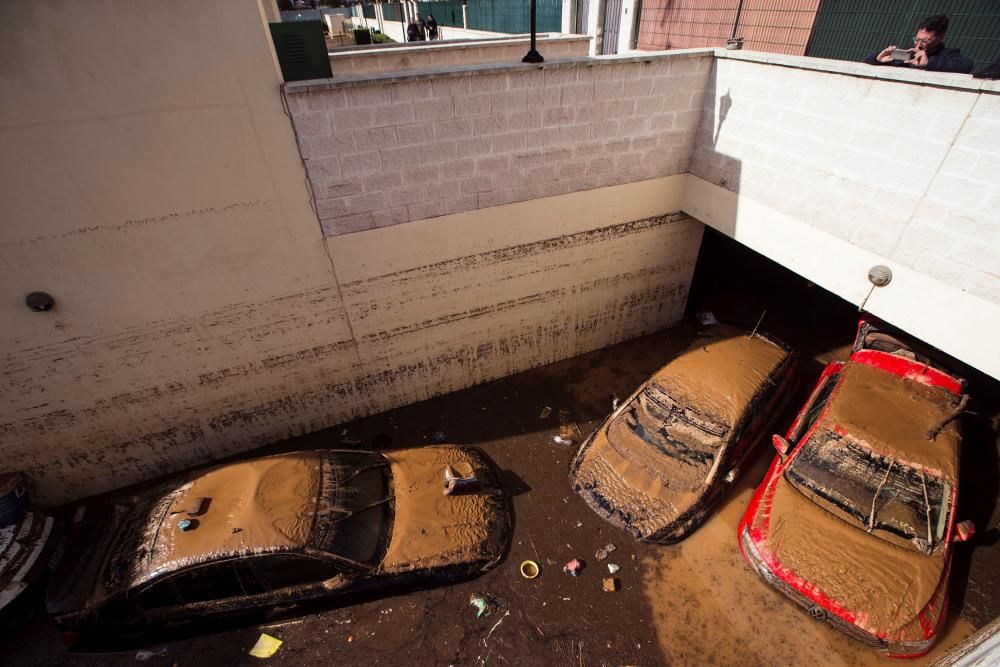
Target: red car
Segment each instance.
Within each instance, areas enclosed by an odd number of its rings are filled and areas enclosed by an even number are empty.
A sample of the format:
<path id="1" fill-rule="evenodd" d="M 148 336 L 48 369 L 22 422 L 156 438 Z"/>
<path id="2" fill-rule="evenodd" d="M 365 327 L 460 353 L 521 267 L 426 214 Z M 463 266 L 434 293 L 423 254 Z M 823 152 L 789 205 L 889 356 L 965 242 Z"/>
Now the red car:
<path id="1" fill-rule="evenodd" d="M 738 529 L 741 549 L 748 562 L 767 582 L 809 611 L 810 615 L 893 657 L 916 657 L 930 650 L 946 619 L 952 542 L 966 541 L 975 532 L 971 522 L 956 523 L 960 435 L 957 417 L 966 405 L 963 381 L 935 366 L 914 348 L 863 320 L 850 361 L 830 363 L 785 438 L 773 437 L 778 454 L 754 495 Z"/>

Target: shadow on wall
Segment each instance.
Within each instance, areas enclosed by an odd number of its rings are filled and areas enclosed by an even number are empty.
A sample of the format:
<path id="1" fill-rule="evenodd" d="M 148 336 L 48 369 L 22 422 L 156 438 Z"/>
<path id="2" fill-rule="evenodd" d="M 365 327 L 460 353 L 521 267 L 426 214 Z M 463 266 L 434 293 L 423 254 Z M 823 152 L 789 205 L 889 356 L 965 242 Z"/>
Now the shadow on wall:
<path id="1" fill-rule="evenodd" d="M 741 161 L 725 153 L 727 143 L 731 141 L 732 131 L 724 138 L 721 131 L 734 104 L 731 92 L 727 89 L 724 94 L 719 95 L 718 84 L 718 64 L 714 61 L 704 100 L 703 114 L 696 137 L 694 153 L 689 172 L 694 175 L 734 193 L 739 193 L 743 166 Z M 718 230 L 735 238 L 737 216 L 739 207 L 738 199 L 725 219 L 713 220 L 713 226 Z M 697 212 L 691 211 L 690 214 L 697 216 Z"/>

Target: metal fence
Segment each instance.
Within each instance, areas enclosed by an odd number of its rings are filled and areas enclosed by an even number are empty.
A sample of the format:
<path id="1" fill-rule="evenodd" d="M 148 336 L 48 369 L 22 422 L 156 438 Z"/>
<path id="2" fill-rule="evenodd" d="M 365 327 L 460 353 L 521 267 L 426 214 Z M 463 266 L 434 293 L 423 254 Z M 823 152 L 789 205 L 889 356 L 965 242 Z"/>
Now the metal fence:
<path id="1" fill-rule="evenodd" d="M 467 0 L 468 29 L 515 34 L 530 32 L 530 0 Z M 562 24 L 562 0 L 536 0 L 537 32 L 560 32 Z M 427 3 L 432 5 L 437 3 Z"/>
<path id="2" fill-rule="evenodd" d="M 963 54 L 975 61 L 977 71 L 1000 58 L 1000 3 L 996 0 L 914 0 L 905 3 L 889 0 L 824 0 L 817 15 L 812 37 L 805 55 L 826 58 L 856 61 L 861 60 L 871 52 L 892 44 L 908 49 L 922 19 L 935 14 L 949 15 L 950 25 L 945 41 L 947 46 L 960 48 Z"/>
<path id="3" fill-rule="evenodd" d="M 638 47 L 644 50 L 652 50 L 723 46 L 733 34 L 744 39 L 744 49 L 799 55 L 804 55 L 820 0 L 743 0 L 670 0 L 644 0 L 640 17 Z"/>
<path id="4" fill-rule="evenodd" d="M 422 2 L 418 2 L 419 13 L 423 18 L 432 15 L 440 26 L 449 26 L 463 28 L 462 0 L 440 0 L 442 1 Z"/>

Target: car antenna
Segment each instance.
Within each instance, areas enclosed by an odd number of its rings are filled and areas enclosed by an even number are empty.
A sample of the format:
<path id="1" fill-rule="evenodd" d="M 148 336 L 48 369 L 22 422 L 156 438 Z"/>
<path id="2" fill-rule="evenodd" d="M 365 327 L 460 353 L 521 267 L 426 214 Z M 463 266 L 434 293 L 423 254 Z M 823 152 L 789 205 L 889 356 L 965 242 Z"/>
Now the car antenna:
<path id="1" fill-rule="evenodd" d="M 752 339 L 756 333 L 763 319 L 766 314 L 766 309 L 765 309 L 759 319 L 753 330 L 750 335 L 751 340 Z"/>

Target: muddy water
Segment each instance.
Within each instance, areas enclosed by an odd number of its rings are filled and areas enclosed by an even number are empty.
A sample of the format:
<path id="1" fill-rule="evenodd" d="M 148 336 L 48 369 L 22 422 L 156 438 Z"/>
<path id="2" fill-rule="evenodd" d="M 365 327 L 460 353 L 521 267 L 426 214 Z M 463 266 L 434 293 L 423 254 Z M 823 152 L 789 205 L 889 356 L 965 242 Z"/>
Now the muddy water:
<path id="1" fill-rule="evenodd" d="M 809 616 L 766 583 L 748 567 L 739 550 L 736 538 L 737 525 L 752 495 L 753 487 L 745 481 L 716 514 L 688 539 L 676 546 L 661 549 L 643 557 L 643 583 L 654 620 L 657 636 L 663 656 L 671 663 L 766 665 L 813 664 L 831 665 L 926 664 L 974 631 L 969 623 L 955 615 L 951 616 L 944 635 L 930 655 L 919 660 L 902 662 L 888 659 Z M 764 455 L 745 477 L 750 480 L 760 480 L 770 459 Z"/>

